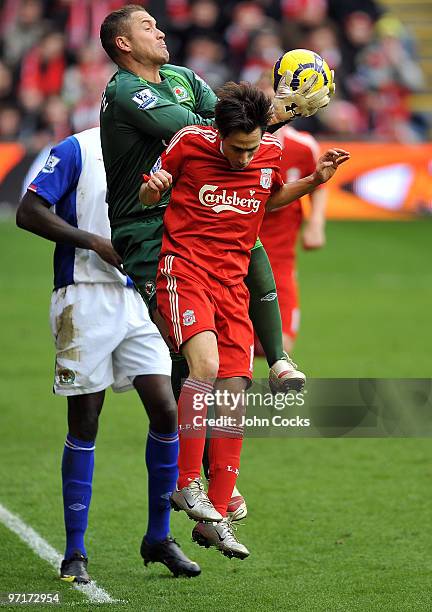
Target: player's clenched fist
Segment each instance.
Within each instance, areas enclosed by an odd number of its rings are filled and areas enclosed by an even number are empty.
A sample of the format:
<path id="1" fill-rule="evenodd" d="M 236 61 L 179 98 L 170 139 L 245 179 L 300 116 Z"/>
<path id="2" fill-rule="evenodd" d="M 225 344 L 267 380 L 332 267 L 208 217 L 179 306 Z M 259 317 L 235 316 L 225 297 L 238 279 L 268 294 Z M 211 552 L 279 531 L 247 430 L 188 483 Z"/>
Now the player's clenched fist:
<path id="1" fill-rule="evenodd" d="M 154 191 L 162 192 L 169 188 L 172 184 L 172 177 L 170 173 L 162 169 L 151 175 L 147 183 L 148 188 Z"/>
<path id="2" fill-rule="evenodd" d="M 155 172 L 149 177 L 144 174 L 144 182 L 140 188 L 139 197 L 141 203 L 146 206 L 150 206 L 158 203 L 163 192 L 170 188 L 172 184 L 172 175 L 168 172 L 162 169 L 156 172 Z"/>

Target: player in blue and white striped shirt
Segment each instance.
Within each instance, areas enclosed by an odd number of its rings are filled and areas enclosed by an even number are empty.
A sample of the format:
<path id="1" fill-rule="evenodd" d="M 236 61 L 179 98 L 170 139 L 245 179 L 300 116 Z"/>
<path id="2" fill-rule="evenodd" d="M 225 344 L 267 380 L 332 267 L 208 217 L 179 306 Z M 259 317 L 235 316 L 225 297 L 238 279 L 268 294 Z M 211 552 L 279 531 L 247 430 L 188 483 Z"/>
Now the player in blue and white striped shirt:
<path id="1" fill-rule="evenodd" d="M 176 484 L 178 447 L 177 410 L 170 383 L 171 363 L 168 350 L 155 325 L 151 322 L 145 304 L 121 268 L 121 259 L 112 247 L 106 201 L 106 180 L 101 151 L 99 127 L 71 136 L 52 148 L 45 164 L 28 188 L 18 208 L 17 222 L 19 226 L 56 243 L 54 258 L 54 289 L 51 301 L 50 318 L 56 349 L 54 393 L 68 397 L 68 429 L 62 463 L 63 496 L 66 537 L 65 557 L 61 569 L 61 578 L 82 583 L 90 581 L 87 571 L 87 554 L 84 542 L 92 491 L 95 441 L 106 388 L 110 386 L 116 391 L 136 389 L 147 410 L 150 422 L 146 451 L 149 485 L 149 512 L 148 527 L 141 546 L 141 553 L 146 564 L 152 561 L 162 562 L 176 575 L 196 576 L 201 572 L 199 566 L 187 558 L 169 535 L 170 495 Z"/>

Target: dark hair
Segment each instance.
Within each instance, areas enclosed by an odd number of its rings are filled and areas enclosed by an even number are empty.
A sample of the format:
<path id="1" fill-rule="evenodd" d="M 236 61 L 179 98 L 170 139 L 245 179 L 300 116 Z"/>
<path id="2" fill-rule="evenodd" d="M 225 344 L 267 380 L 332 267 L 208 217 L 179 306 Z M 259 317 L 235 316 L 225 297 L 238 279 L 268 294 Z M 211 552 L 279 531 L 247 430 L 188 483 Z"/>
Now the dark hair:
<path id="1" fill-rule="evenodd" d="M 268 96 L 256 87 L 246 82 L 239 83 L 229 82 L 222 87 L 217 92 L 219 99 L 215 108 L 215 123 L 223 139 L 234 131 L 240 130 L 249 134 L 259 127 L 264 133 L 272 115 L 272 101 Z"/>
<path id="2" fill-rule="evenodd" d="M 143 6 L 135 4 L 128 4 L 121 8 L 112 12 L 105 17 L 100 29 L 100 38 L 102 46 L 109 57 L 116 63 L 118 56 L 118 50 L 114 39 L 118 36 L 127 35 L 129 32 L 129 21 L 132 13 L 139 11 L 147 12 Z"/>

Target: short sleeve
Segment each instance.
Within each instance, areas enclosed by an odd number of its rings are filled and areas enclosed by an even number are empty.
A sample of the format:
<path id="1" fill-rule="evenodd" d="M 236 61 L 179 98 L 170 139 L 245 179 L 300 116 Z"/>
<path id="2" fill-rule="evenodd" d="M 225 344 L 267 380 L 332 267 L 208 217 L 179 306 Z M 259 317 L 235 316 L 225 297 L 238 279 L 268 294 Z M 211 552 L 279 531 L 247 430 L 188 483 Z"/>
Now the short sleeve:
<path id="1" fill-rule="evenodd" d="M 27 188 L 41 197 L 48 202 L 51 206 L 55 206 L 66 195 L 76 188 L 82 168 L 82 163 L 81 152 L 78 141 L 73 137 L 69 137 L 51 149 L 50 153 L 42 169 Z"/>
<path id="2" fill-rule="evenodd" d="M 272 195 L 283 187 L 284 183 L 283 179 L 281 174 L 280 167 L 276 167 L 273 173 L 273 177 L 271 189 L 271 193 Z"/>

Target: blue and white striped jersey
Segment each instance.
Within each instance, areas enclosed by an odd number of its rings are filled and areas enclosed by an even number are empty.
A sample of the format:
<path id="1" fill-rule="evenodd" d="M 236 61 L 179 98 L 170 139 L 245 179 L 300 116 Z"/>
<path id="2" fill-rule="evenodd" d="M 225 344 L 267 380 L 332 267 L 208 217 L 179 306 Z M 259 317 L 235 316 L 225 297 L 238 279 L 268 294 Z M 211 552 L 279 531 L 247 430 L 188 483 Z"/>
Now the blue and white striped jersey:
<path id="1" fill-rule="evenodd" d="M 97 234 L 109 239 L 111 235 L 106 200 L 106 178 L 101 149 L 99 128 L 93 128 L 69 137 L 52 148 L 44 166 L 28 188 L 39 195 L 53 207 L 53 212 L 74 227 Z M 58 288 L 77 283 L 107 283 L 118 282 L 124 285 L 131 285 L 131 281 L 117 270 L 105 262 L 93 251 L 73 247 L 69 245 L 56 243 L 54 257 L 54 288 Z"/>

